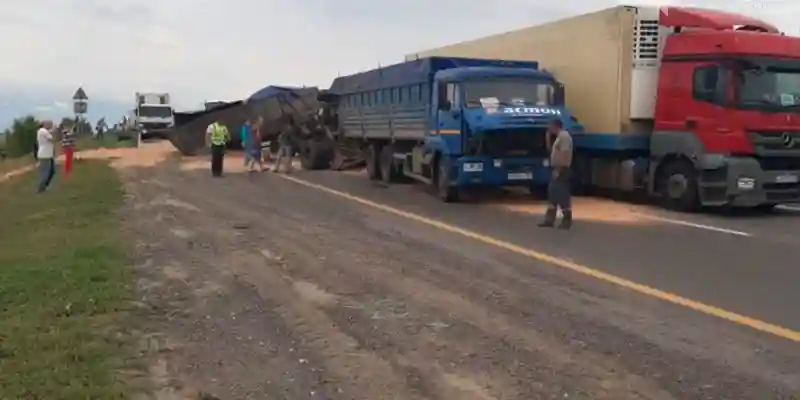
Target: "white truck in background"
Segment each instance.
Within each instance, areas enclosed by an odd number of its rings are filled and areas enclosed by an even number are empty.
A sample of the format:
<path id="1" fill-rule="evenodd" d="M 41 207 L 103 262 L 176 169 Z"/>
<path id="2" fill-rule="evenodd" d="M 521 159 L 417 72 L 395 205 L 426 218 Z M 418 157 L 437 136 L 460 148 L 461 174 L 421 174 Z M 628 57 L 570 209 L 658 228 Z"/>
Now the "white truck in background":
<path id="1" fill-rule="evenodd" d="M 175 124 L 174 112 L 170 101 L 170 97 L 169 93 L 142 92 L 136 92 L 136 106 L 134 110 L 134 120 L 136 128 L 139 130 L 142 139 L 161 136 L 166 134 Z"/>

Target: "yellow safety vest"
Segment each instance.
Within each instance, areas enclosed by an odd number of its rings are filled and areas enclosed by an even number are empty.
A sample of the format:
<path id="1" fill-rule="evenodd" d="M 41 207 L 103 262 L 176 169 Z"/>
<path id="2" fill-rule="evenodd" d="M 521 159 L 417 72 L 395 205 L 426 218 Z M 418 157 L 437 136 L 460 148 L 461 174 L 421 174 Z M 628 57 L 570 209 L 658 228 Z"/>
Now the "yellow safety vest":
<path id="1" fill-rule="evenodd" d="M 224 145 L 228 139 L 229 135 L 227 128 L 225 126 L 215 122 L 212 126 L 211 141 L 212 145 Z"/>

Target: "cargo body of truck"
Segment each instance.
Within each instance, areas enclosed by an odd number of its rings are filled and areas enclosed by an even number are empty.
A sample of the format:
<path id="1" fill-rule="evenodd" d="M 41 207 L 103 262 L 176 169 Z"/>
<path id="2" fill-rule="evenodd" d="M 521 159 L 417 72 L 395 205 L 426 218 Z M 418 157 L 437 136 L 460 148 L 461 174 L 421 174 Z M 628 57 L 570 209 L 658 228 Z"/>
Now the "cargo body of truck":
<path id="1" fill-rule="evenodd" d="M 406 62 L 335 79 L 330 89 L 326 93 L 330 114 L 324 120 L 333 122 L 332 137 L 341 145 L 361 148 L 369 178 L 390 183 L 410 178 L 433 186 L 443 201 L 456 201 L 464 188 L 513 186 L 544 186 L 549 180 L 548 152 L 546 146 L 546 126 L 551 119 L 559 117 L 570 130 L 582 131 L 563 104 L 563 88 L 549 73 L 539 70 L 536 62 L 440 57 L 430 57 Z"/>
<path id="2" fill-rule="evenodd" d="M 165 136 L 175 125 L 174 111 L 170 102 L 170 97 L 168 93 L 152 93 L 136 92 L 136 106 L 133 111 L 134 122 L 137 130 L 140 132 L 142 139 L 153 137 Z"/>
<path id="3" fill-rule="evenodd" d="M 668 208 L 690 211 L 703 206 L 732 206 L 773 208 L 776 204 L 800 202 L 800 43 L 800 38 L 784 36 L 773 25 L 742 15 L 696 8 L 619 6 L 602 11 L 409 55 L 406 59 L 434 56 L 535 60 L 565 85 L 567 104 L 584 127 L 585 132 L 573 132 L 575 148 L 573 182 L 575 189 L 602 188 L 623 191 L 643 190 L 661 199 Z"/>

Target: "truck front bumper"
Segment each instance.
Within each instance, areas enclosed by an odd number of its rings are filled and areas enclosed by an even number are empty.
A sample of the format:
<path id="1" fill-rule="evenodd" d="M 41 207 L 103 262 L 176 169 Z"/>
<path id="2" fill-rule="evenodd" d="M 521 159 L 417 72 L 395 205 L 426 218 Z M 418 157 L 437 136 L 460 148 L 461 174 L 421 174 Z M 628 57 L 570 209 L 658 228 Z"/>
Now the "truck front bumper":
<path id="1" fill-rule="evenodd" d="M 455 178 L 452 183 L 456 186 L 485 186 L 492 187 L 515 186 L 529 186 L 549 183 L 551 173 L 546 158 L 527 157 L 523 158 L 499 158 L 470 156 L 458 158 L 452 167 L 458 170 L 453 172 Z"/>
<path id="2" fill-rule="evenodd" d="M 758 205 L 800 203 L 800 170 L 764 170 L 756 158 L 749 157 L 725 157 L 721 167 L 711 169 L 701 167 L 700 188 L 700 200 L 703 205 L 713 206 L 728 205 L 738 207 L 753 207 Z"/>

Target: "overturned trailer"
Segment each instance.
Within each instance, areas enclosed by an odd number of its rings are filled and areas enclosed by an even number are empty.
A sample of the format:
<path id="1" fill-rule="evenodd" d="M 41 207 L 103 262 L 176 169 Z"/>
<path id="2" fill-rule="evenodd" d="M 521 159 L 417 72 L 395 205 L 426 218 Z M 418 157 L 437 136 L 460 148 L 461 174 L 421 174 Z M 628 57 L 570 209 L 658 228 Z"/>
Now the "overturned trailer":
<path id="1" fill-rule="evenodd" d="M 222 104 L 208 110 L 180 114 L 176 121 L 176 126 L 169 138 L 172 144 L 184 155 L 196 155 L 204 151 L 206 130 L 209 124 L 218 121 L 228 128 L 232 137 L 230 148 L 241 148 L 239 129 L 246 120 L 254 121 L 259 117 L 263 118 L 261 129 L 263 142 L 269 142 L 272 148 L 277 144 L 277 135 L 286 128 L 292 132 L 292 141 L 305 169 L 324 169 L 329 168 L 334 158 L 334 148 L 329 134 L 322 121 L 326 108 L 319 99 L 326 97 L 316 88 L 303 88 L 268 86 L 254 93 L 245 100 Z"/>

